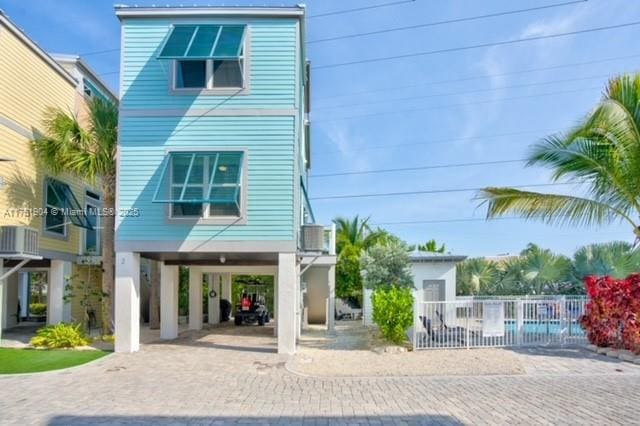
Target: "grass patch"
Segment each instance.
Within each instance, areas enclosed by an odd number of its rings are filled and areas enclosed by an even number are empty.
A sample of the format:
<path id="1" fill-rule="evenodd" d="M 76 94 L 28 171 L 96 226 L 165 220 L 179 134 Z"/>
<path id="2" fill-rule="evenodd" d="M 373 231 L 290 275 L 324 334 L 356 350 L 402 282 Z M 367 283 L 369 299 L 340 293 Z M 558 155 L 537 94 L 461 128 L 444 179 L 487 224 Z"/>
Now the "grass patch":
<path id="1" fill-rule="evenodd" d="M 80 351 L 68 350 L 40 350 L 30 349 L 0 348 L 0 374 L 32 373 L 56 370 L 80 365 L 100 358 L 108 354 L 109 352 L 97 350 L 84 350 Z"/>

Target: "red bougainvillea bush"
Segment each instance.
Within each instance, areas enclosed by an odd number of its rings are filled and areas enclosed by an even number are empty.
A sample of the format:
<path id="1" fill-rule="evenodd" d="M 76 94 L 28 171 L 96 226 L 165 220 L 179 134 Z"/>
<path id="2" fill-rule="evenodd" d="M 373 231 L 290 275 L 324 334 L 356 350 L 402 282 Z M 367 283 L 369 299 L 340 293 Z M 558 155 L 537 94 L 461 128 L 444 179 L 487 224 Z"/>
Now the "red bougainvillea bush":
<path id="1" fill-rule="evenodd" d="M 640 274 L 633 274 L 626 278 L 618 280 L 610 277 L 587 277 L 585 281 L 587 293 L 590 299 L 587 305 L 585 314 L 581 319 L 581 324 L 585 329 L 590 342 L 598 346 L 602 346 L 627 349 L 640 354 Z"/>

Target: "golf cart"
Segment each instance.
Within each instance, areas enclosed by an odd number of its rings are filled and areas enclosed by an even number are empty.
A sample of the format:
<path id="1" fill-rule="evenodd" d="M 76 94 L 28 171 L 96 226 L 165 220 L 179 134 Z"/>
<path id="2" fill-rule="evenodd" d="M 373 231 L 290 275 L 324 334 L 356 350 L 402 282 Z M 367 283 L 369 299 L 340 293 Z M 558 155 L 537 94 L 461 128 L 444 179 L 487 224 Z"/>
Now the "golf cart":
<path id="1" fill-rule="evenodd" d="M 251 285 L 247 285 L 243 290 L 240 303 L 237 307 L 234 317 L 234 323 L 238 326 L 244 324 L 257 324 L 262 326 L 270 321 L 270 315 L 266 306 L 264 295 L 259 292 L 260 288 L 263 284 L 253 284 Z"/>

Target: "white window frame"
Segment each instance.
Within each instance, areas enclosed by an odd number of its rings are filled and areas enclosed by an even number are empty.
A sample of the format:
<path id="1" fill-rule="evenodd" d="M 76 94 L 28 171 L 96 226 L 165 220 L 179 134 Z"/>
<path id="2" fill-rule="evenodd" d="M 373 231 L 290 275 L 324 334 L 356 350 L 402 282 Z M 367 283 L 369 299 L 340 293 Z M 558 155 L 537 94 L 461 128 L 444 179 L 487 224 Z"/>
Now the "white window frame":
<path id="1" fill-rule="evenodd" d="M 242 87 L 215 87 L 213 79 L 213 62 L 220 59 L 202 59 L 198 61 L 206 61 L 205 87 L 201 88 L 180 88 L 176 86 L 177 72 L 177 65 L 178 61 L 187 60 L 189 59 L 175 59 L 171 60 L 169 81 L 169 90 L 171 94 L 178 95 L 249 95 L 251 88 L 251 81 L 250 77 L 251 71 L 251 34 L 250 27 L 247 24 L 243 44 L 242 55 L 238 57 L 242 62 L 241 72 L 242 74 Z"/>
<path id="2" fill-rule="evenodd" d="M 238 225 L 242 225 L 247 223 L 247 197 L 248 169 L 247 150 L 243 148 L 236 149 L 232 148 L 224 148 L 226 149 L 202 150 L 204 152 L 243 152 L 241 175 L 241 186 L 239 215 L 222 216 L 222 215 L 211 216 L 211 203 L 202 203 L 203 208 L 201 216 L 186 216 L 173 214 L 173 203 L 167 203 L 168 209 L 167 216 L 169 222 L 217 225 L 227 225 L 231 224 Z M 203 184 L 188 184 L 187 187 L 192 187 L 201 186 L 203 191 L 210 177 L 209 168 L 209 157 L 204 157 L 204 163 Z M 182 187 L 183 185 L 173 183 L 173 170 L 172 159 L 169 159 L 168 167 L 170 191 L 175 187 Z M 182 152 L 182 150 L 172 150 L 167 154 L 177 154 Z M 193 150 L 184 150 L 188 152 L 193 152 Z"/>
<path id="3" fill-rule="evenodd" d="M 48 215 L 45 215 L 42 221 L 42 224 L 44 232 L 47 236 L 58 239 L 67 240 L 69 232 L 69 224 L 65 217 L 62 226 L 63 230 L 63 234 L 50 230 L 54 228 L 49 228 L 47 224 L 47 219 Z M 48 177 L 44 179 L 44 205 L 47 212 L 48 212 L 50 208 L 60 209 L 60 207 L 49 204 L 48 195 L 48 191 L 49 181 L 53 179 Z M 65 216 L 60 215 L 61 218 Z"/>
<path id="4" fill-rule="evenodd" d="M 97 232 L 96 233 L 96 242 L 97 252 L 91 254 L 97 256 L 102 256 L 101 249 L 102 240 L 101 229 L 101 221 L 102 223 L 100 212 L 103 206 L 101 200 L 90 196 L 85 192 L 85 207 L 88 217 L 88 214 L 90 207 L 95 208 L 97 212 L 96 217 L 96 223 L 93 231 Z M 91 231 L 83 228 L 82 251 L 83 255 L 88 255 L 89 253 L 87 250 L 87 233 Z"/>

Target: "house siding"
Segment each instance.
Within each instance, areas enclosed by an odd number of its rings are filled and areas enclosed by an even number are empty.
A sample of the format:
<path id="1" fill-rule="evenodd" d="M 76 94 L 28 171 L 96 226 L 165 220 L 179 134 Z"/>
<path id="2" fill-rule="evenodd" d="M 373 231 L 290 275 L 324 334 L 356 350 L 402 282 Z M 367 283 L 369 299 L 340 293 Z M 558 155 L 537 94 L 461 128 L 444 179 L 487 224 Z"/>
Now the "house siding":
<path id="1" fill-rule="evenodd" d="M 171 61 L 155 59 L 172 23 L 195 22 L 192 20 L 126 20 L 123 25 L 123 42 L 121 104 L 122 110 L 177 109 L 212 109 L 249 108 L 272 109 L 292 108 L 296 106 L 296 20 L 278 19 L 276 20 L 248 20 L 241 23 L 248 23 L 250 48 L 250 90 L 248 95 L 224 96 L 202 95 L 174 95 L 170 91 Z M 231 22 L 237 23 L 238 20 L 212 19 L 205 21 L 218 23 Z"/>
<path id="2" fill-rule="evenodd" d="M 123 43 L 119 159 L 118 210 L 123 213 L 130 209 L 138 209 L 140 216 L 119 216 L 116 226 L 118 241 L 295 241 L 299 183 L 297 154 L 299 120 L 298 77 L 298 24 L 296 19 L 210 19 L 203 20 L 127 19 L 123 21 Z M 247 192 L 246 219 L 242 224 L 222 225 L 176 223 L 168 220 L 168 204 L 151 202 L 160 177 L 164 158 L 171 149 L 228 149 L 245 150 L 247 158 Z M 155 58 L 172 24 L 184 22 L 243 23 L 248 25 L 249 93 L 230 96 L 173 94 L 170 89 L 171 62 Z"/>
<path id="3" fill-rule="evenodd" d="M 73 254 L 79 253 L 82 234 L 82 229 L 69 224 L 67 239 L 49 238 L 43 233 L 43 219 L 39 216 L 12 215 L 10 209 L 21 208 L 27 209 L 44 207 L 44 179 L 52 175 L 37 164 L 30 149 L 30 141 L 39 134 L 44 134 L 43 120 L 49 108 L 58 108 L 66 112 L 77 112 L 85 100 L 78 99 L 75 85 L 64 77 L 4 25 L 0 21 L 0 115 L 0 157 L 15 158 L 15 162 L 0 163 L 0 175 L 4 181 L 4 186 L 0 190 L 0 206 L 4 209 L 0 214 L 0 226 L 11 225 L 29 226 L 40 232 L 40 250 Z M 84 203 L 84 190 L 90 186 L 80 178 L 62 174 L 55 177 L 69 185 L 81 204 Z"/>

